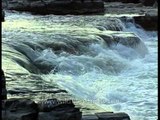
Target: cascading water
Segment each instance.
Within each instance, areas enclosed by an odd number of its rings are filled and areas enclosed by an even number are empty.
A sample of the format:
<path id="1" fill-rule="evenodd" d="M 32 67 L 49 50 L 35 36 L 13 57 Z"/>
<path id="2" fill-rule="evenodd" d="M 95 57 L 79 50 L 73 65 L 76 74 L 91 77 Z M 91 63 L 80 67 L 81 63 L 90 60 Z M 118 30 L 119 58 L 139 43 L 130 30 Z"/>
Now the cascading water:
<path id="1" fill-rule="evenodd" d="M 28 73 L 32 74 L 36 74 L 42 78 L 43 78 L 43 82 L 48 82 L 52 86 L 56 82 L 62 88 L 79 98 L 91 101 L 105 109 L 111 107 L 115 111 L 122 111 L 126 112 L 130 115 L 132 120 L 153 120 L 157 119 L 157 42 L 157 32 L 147 32 L 140 28 L 136 28 L 133 23 L 122 23 L 119 18 L 103 16 L 74 16 L 70 15 L 64 16 L 49 15 L 43 16 L 35 16 L 24 13 L 14 13 L 6 12 L 6 20 L 2 25 L 2 67 L 6 73 L 8 85 L 8 89 L 12 89 L 17 86 L 25 87 L 27 85 L 22 81 Z M 15 80 L 10 83 L 8 82 L 11 74 Z M 35 86 L 30 86 L 30 89 L 35 89 Z M 17 75 L 21 74 L 22 79 Z M 32 78 L 32 82 L 33 81 L 37 78 Z"/>

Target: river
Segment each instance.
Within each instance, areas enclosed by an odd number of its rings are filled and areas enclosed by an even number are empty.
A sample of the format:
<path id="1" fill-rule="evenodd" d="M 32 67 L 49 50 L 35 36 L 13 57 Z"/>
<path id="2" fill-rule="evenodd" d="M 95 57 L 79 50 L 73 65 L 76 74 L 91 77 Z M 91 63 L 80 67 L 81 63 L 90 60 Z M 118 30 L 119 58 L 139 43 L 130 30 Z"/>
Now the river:
<path id="1" fill-rule="evenodd" d="M 35 16 L 28 13 L 8 12 L 6 14 L 6 21 L 2 25 L 2 67 L 7 77 L 7 89 L 24 89 L 27 85 L 24 80 L 28 74 L 34 74 L 41 77 L 43 81 L 49 83 L 50 86 L 54 85 L 55 81 L 62 88 L 79 98 L 91 101 L 105 109 L 110 108 L 116 112 L 125 112 L 129 114 L 132 120 L 157 120 L 157 82 L 158 78 L 157 67 L 157 46 L 158 39 L 156 31 L 146 31 L 132 23 L 128 22 L 124 23 L 118 17 L 97 15 L 89 16 L 78 16 L 68 15 L 64 16 L 50 15 L 43 16 L 37 15 Z M 108 34 L 115 33 L 119 35 L 119 33 L 123 36 L 127 36 L 128 34 L 133 33 L 144 43 L 137 51 L 131 47 L 120 44 L 112 45 L 108 47 L 102 38 L 97 35 L 103 32 Z M 35 84 L 31 85 L 35 78 L 33 77 L 31 82 L 28 87 L 30 89 L 36 89 Z M 19 95 L 23 97 L 23 94 Z"/>

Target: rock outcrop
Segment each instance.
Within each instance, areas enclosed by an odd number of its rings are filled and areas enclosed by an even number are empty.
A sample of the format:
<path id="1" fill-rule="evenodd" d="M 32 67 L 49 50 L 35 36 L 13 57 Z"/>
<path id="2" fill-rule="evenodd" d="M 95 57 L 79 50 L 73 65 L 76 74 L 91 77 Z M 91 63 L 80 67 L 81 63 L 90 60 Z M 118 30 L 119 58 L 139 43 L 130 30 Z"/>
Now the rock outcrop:
<path id="1" fill-rule="evenodd" d="M 13 0 L 9 0 L 6 9 L 13 10 L 22 11 L 26 11 L 30 12 L 34 14 L 43 14 L 41 15 L 50 14 L 58 14 L 62 15 L 67 14 L 86 14 L 99 13 L 103 13 L 104 11 L 104 5 L 102 1 L 100 0 L 96 0 L 92 1 L 88 0 L 83 2 L 80 1 L 82 0 L 72 0 L 74 1 L 68 0 Z"/>
<path id="2" fill-rule="evenodd" d="M 144 16 L 136 16 L 134 17 L 135 23 L 139 25 L 144 29 L 150 31 L 157 31 L 158 29 L 158 16 L 157 15 L 147 14 Z"/>
<path id="3" fill-rule="evenodd" d="M 158 0 L 102 0 L 105 2 L 116 2 L 129 3 L 141 3 L 146 6 L 153 6 L 155 3 L 156 1 L 158 4 Z"/>
<path id="4" fill-rule="evenodd" d="M 106 112 L 102 112 L 100 113 L 90 114 L 82 116 L 82 120 L 130 120 L 130 118 L 127 114 L 122 112 L 120 113 Z"/>
<path id="5" fill-rule="evenodd" d="M 36 103 L 33 101 L 29 99 L 23 98 L 11 98 L 13 99 L 4 100 L 2 106 L 2 120 L 81 120 L 82 112 L 80 112 L 79 108 L 75 108 L 75 106 L 70 99 L 70 101 L 59 101 L 56 99 L 52 99 L 40 102 L 41 103 Z"/>
<path id="6" fill-rule="evenodd" d="M 33 101 L 29 99 L 21 98 L 22 99 L 11 98 L 13 99 L 8 99 L 4 101 L 3 100 L 2 109 L 2 120 L 37 120 L 38 114 L 37 104 Z"/>
<path id="7" fill-rule="evenodd" d="M 72 101 L 73 100 L 64 100 L 50 99 L 36 103 L 33 101 L 29 99 L 23 98 L 10 98 L 12 99 L 5 100 L 3 101 L 2 106 L 2 120 L 114 120 L 130 120 L 130 117 L 125 113 L 121 113 L 105 112 L 101 112 L 93 114 L 86 114 L 82 116 L 82 113 L 79 108 L 76 108 Z"/>
<path id="8" fill-rule="evenodd" d="M 51 99 L 44 101 L 38 104 L 39 112 L 38 120 L 81 120 L 82 112 L 77 108 L 75 108 L 75 106 L 71 100 L 67 101 L 59 101 L 56 99 Z"/>
<path id="9" fill-rule="evenodd" d="M 7 99 L 7 94 L 6 85 L 6 81 L 5 77 L 4 72 L 5 71 L 1 70 L 1 98 L 2 100 Z"/>
<path id="10" fill-rule="evenodd" d="M 143 5 L 148 6 L 153 6 L 155 3 L 156 2 L 159 0 L 140 0 Z"/>
<path id="11" fill-rule="evenodd" d="M 1 22 L 4 22 L 5 20 L 5 13 L 2 9 L 1 11 Z"/>

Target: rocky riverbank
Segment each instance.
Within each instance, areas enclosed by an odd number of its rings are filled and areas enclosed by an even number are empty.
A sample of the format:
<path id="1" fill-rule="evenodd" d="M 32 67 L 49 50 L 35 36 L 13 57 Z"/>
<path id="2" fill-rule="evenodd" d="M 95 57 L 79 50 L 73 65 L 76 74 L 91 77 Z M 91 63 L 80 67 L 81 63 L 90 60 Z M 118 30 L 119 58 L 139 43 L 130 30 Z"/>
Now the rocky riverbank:
<path id="1" fill-rule="evenodd" d="M 130 120 L 130 119 L 129 115 L 123 112 L 115 113 L 108 109 L 108 111 L 107 111 L 96 105 L 92 102 L 97 102 L 95 101 L 91 101 L 81 100 L 80 98 L 76 98 L 72 95 L 70 94 L 66 91 L 61 89 L 57 86 L 50 86 L 50 85 L 46 83 L 42 83 L 44 88 L 41 90 L 32 91 L 26 88 L 21 88 L 17 89 L 7 90 L 8 98 L 9 99 L 2 100 L 2 120 L 102 120 L 100 119 L 109 120 L 107 119 L 124 120 L 122 119 Z M 31 77 L 25 78 L 29 84 L 29 80 L 33 77 L 34 77 L 34 81 L 30 84 L 27 85 L 24 80 L 23 79 L 23 83 L 29 87 L 36 86 L 37 82 L 40 82 L 40 78 L 35 76 L 29 76 Z M 12 81 L 12 85 L 14 88 L 14 83 L 7 74 L 6 80 L 7 78 L 7 81 L 11 80 Z M 8 81 L 7 86 L 10 85 Z M 19 75 L 17 76 L 21 77 L 23 76 Z M 4 88 L 5 86 L 3 86 L 3 90 Z"/>
<path id="2" fill-rule="evenodd" d="M 146 30 L 150 31 L 154 30 L 152 31 L 157 31 L 158 25 L 158 10 L 157 6 L 145 6 L 141 3 L 136 3 L 138 4 L 133 3 L 129 3 L 115 2 L 108 2 L 106 3 L 105 4 L 105 8 L 106 8 L 105 12 L 105 16 L 111 16 L 111 15 L 116 17 L 117 16 L 122 18 L 120 19 L 124 19 L 125 17 L 123 16 L 128 16 L 132 15 L 133 16 L 130 16 L 134 18 L 134 22 L 139 25 Z M 148 24 L 149 23 L 151 24 Z"/>
<path id="3" fill-rule="evenodd" d="M 18 49 L 21 54 L 27 55 L 24 57 L 31 61 L 32 56 L 27 53 L 26 49 L 22 49 L 21 50 L 22 46 L 29 48 L 33 48 L 32 51 L 36 48 L 40 48 L 39 51 L 50 48 L 58 55 L 62 50 L 72 55 L 77 54 L 81 49 L 78 48 L 77 45 L 86 45 L 92 41 L 95 42 L 102 41 L 109 46 L 111 44 L 117 44 L 119 43 L 125 46 L 133 48 L 140 54 L 145 55 L 141 49 L 139 49 L 143 46 L 138 46 L 141 41 L 138 37 L 131 33 L 121 31 L 123 28 L 116 19 L 111 17 L 120 17 L 121 20 L 128 20 L 125 15 L 135 14 L 133 17 L 136 23 L 140 25 L 145 29 L 150 31 L 157 30 L 157 6 L 144 6 L 141 2 L 134 3 L 108 2 L 108 1 L 104 3 L 100 1 L 95 2 L 88 1 L 82 4 L 80 1 L 71 2 L 67 3 L 67 8 L 61 7 L 57 9 L 56 7 L 62 2 L 58 1 L 57 6 L 52 6 L 53 4 L 49 2 L 42 5 L 38 0 L 31 1 L 27 0 L 24 2 L 16 0 L 9 0 L 8 8 L 4 8 L 11 10 L 23 11 L 34 10 L 29 12 L 36 14 L 40 13 L 43 14 L 50 14 L 54 11 L 57 14 L 104 14 L 101 19 L 94 17 L 86 19 L 84 16 L 82 23 L 86 22 L 83 27 L 77 30 L 77 26 L 81 26 L 77 21 L 81 21 L 81 19 L 77 17 L 72 22 L 72 19 L 64 19 L 61 15 L 58 20 L 56 19 L 52 19 L 52 25 L 58 29 L 52 29 L 44 34 L 51 33 L 57 41 L 61 42 L 60 44 L 47 42 L 48 35 L 46 38 L 41 32 L 41 35 L 41 37 L 46 40 L 40 41 L 33 45 L 24 41 L 18 46 L 15 45 L 12 49 L 14 52 L 18 54 Z M 61 89 L 55 82 L 55 85 L 43 81 L 40 76 L 34 74 L 44 73 L 43 70 L 47 73 L 50 72 L 50 65 L 43 63 L 36 61 L 34 64 L 34 60 L 29 64 L 27 60 L 25 61 L 21 61 L 22 57 L 12 60 L 7 57 L 3 57 L 3 63 L 8 64 L 6 68 L 5 73 L 7 73 L 7 78 L 8 98 L 3 104 L 3 119 L 6 120 L 27 120 L 37 119 L 40 120 L 52 120 L 52 118 L 58 120 L 79 120 L 81 119 L 86 120 L 90 119 L 95 120 L 107 119 L 124 120 L 122 119 L 130 120 L 129 116 L 125 113 L 114 113 L 108 108 L 107 112 L 103 109 L 93 103 L 82 100 L 78 98 L 77 99 L 72 95 L 65 90 Z M 44 31 L 44 26 L 37 25 L 35 29 L 27 29 L 29 25 L 32 26 L 29 22 L 26 25 L 22 24 L 13 28 L 13 30 L 19 30 L 21 29 L 24 33 L 22 39 L 26 34 L 30 34 L 35 33 L 39 39 L 36 33 L 40 33 L 37 29 L 41 27 Z M 62 26 L 66 23 L 71 26 L 76 26 L 76 27 L 69 30 L 67 26 Z M 43 9 L 45 5 L 49 6 L 53 9 Z M 71 4 L 74 6 L 80 6 L 73 9 L 74 8 L 69 9 Z M 64 44 L 64 38 L 71 40 Z M 81 29 L 85 26 L 92 27 L 89 29 Z M 48 24 L 47 28 L 50 28 L 51 24 Z M 8 48 L 8 46 L 4 44 L 4 48 Z M 27 38 L 28 40 L 33 39 L 33 35 L 31 38 Z M 33 52 L 33 56 L 36 56 L 34 50 Z M 20 22 L 12 21 L 11 24 L 12 26 L 12 22 L 18 23 Z M 71 44 L 73 39 L 75 43 Z M 37 65 L 35 69 L 33 65 Z M 68 29 L 63 30 L 63 27 Z M 64 36 L 59 36 L 60 33 Z M 8 27 L 11 32 L 12 29 Z M 99 4 L 97 9 L 97 3 Z M 16 66 L 16 69 L 12 66 Z M 30 2 L 33 4 L 28 4 Z M 41 49 L 41 44 L 43 46 Z M 69 10 L 66 12 L 65 10 Z M 23 99 L 21 98 L 23 95 Z"/>
<path id="4" fill-rule="evenodd" d="M 2 3 L 4 4 L 3 7 L 8 6 L 6 8 L 9 10 L 25 11 L 30 12 L 33 14 L 39 14 L 43 15 L 50 14 L 58 14 L 62 15 L 69 14 L 90 14 L 103 13 L 104 11 L 104 3 L 102 1 L 98 0 L 92 1 L 88 0 L 84 2 L 81 2 L 81 0 L 47 0 L 14 0 L 8 0 L 7 6 L 6 4 L 5 6 L 6 3 Z"/>
<path id="5" fill-rule="evenodd" d="M 104 14 L 105 16 L 112 15 L 121 15 L 123 20 L 125 15 L 135 14 L 133 17 L 135 21 L 134 22 L 142 27 L 146 30 L 152 31 L 153 30 L 157 30 L 158 26 L 158 5 L 157 1 L 153 0 L 152 2 L 148 2 L 147 6 L 145 6 L 146 1 L 127 1 L 119 0 L 109 1 L 107 0 L 104 2 L 97 0 L 92 1 L 88 0 L 83 3 L 79 0 L 73 1 L 67 0 L 69 1 L 48 0 L 44 2 L 43 0 L 24 0 L 26 1 L 18 0 L 13 0 L 15 1 L 8 0 L 8 2 L 3 2 L 3 8 L 7 10 L 13 10 L 26 12 L 30 12 L 33 14 L 40 14 L 44 15 L 49 14 L 61 15 L 70 14 L 84 15 L 85 14 Z M 4 20 L 4 11 L 2 11 L 2 16 L 1 18 L 3 22 Z"/>
<path id="6" fill-rule="evenodd" d="M 111 119 L 118 120 L 130 120 L 130 117 L 125 113 L 119 113 L 107 112 L 103 112 L 92 114 L 82 115 L 82 113 L 79 108 L 76 108 L 72 101 L 73 100 L 63 101 L 65 100 L 50 99 L 37 103 L 29 99 L 21 98 L 13 98 L 5 100 L 2 103 L 2 120 L 107 120 Z"/>

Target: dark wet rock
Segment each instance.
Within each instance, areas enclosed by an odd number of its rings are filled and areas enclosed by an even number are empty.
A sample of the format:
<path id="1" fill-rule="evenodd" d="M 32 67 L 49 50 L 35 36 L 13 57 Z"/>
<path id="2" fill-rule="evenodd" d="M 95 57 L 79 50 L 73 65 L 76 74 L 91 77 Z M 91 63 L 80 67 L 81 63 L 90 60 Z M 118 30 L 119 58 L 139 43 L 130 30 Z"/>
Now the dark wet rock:
<path id="1" fill-rule="evenodd" d="M 156 1 L 159 1 L 157 0 L 140 0 L 143 5 L 148 6 L 153 6 L 154 5 Z"/>
<path id="2" fill-rule="evenodd" d="M 140 0 L 120 0 L 124 3 L 140 3 Z"/>
<path id="3" fill-rule="evenodd" d="M 1 10 L 1 22 L 4 22 L 5 20 L 5 14 L 4 10 Z"/>
<path id="4" fill-rule="evenodd" d="M 6 85 L 6 81 L 4 73 L 4 72 L 1 68 L 1 99 L 3 100 L 7 99 L 7 92 Z"/>
<path id="5" fill-rule="evenodd" d="M 148 13 L 144 16 L 136 16 L 134 17 L 135 23 L 139 25 L 144 29 L 150 31 L 157 31 L 158 29 L 158 16 L 154 14 L 150 13 Z"/>
<path id="6" fill-rule="evenodd" d="M 88 0 L 82 3 L 80 0 L 70 1 L 72 0 L 12 0 L 14 1 L 9 0 L 7 9 L 12 10 L 22 11 L 26 11 L 30 12 L 34 14 L 63 14 L 61 15 L 68 14 L 84 14 L 99 13 L 103 13 L 104 11 L 104 5 L 102 1 L 100 0 L 96 0 L 92 1 Z"/>
<path id="7" fill-rule="evenodd" d="M 3 109 L 2 114 L 2 119 L 5 120 L 37 120 L 38 111 L 37 106 L 37 104 L 33 101 L 29 99 L 21 98 L 11 98 L 13 99 L 8 99 L 4 101 L 2 107 L 3 105 L 2 111 Z"/>
<path id="8" fill-rule="evenodd" d="M 44 112 L 39 112 L 39 115 L 38 120 L 81 120 L 82 113 L 78 111 L 77 112 L 75 111 L 70 112 L 63 110 L 65 111 L 58 111 Z"/>
<path id="9" fill-rule="evenodd" d="M 115 44 L 116 45 L 117 44 L 121 44 L 125 46 L 132 47 L 133 48 L 138 45 L 141 41 L 137 36 L 133 35 L 131 35 L 131 34 L 127 36 L 127 33 L 125 33 L 125 35 L 116 33 L 115 34 L 109 35 L 99 35 L 107 44 L 109 47 Z"/>
<path id="10" fill-rule="evenodd" d="M 73 100 L 62 101 L 55 99 L 47 99 L 49 100 L 39 102 L 38 105 L 38 107 L 39 111 L 44 112 L 48 112 L 54 110 L 58 110 L 62 109 L 62 110 L 70 108 L 74 108 L 75 106 L 72 101 Z"/>
<path id="11" fill-rule="evenodd" d="M 67 93 L 67 91 L 66 90 L 62 90 L 58 89 L 60 90 L 55 89 L 45 90 L 35 90 L 21 89 L 14 89 L 10 90 L 7 90 L 7 93 L 10 94 L 22 94 L 35 93 L 41 93 L 39 92 L 44 93 L 55 93 L 53 94 L 60 93 Z"/>
<path id="12" fill-rule="evenodd" d="M 84 115 L 82 116 L 82 120 L 99 120 L 97 116 L 94 114 L 87 114 L 89 115 Z"/>
<path id="13" fill-rule="evenodd" d="M 130 120 L 130 118 L 128 114 L 121 112 L 123 113 L 118 113 L 108 112 L 105 112 L 101 113 L 94 113 L 98 116 L 99 120 Z"/>
<path id="14" fill-rule="evenodd" d="M 81 120 L 82 113 L 80 112 L 79 108 L 75 108 L 75 106 L 72 102 L 71 100 L 67 101 L 60 101 L 56 99 L 47 99 L 49 100 L 38 103 L 39 108 L 38 106 L 40 112 L 39 113 L 39 120 Z"/>
<path id="15" fill-rule="evenodd" d="M 2 120 L 81 120 L 82 114 L 82 112 L 80 112 L 79 108 L 75 108 L 75 106 L 72 102 L 71 100 L 65 101 L 60 101 L 56 99 L 49 99 L 40 103 L 38 103 L 38 105 L 33 101 L 29 99 L 21 98 L 11 98 L 13 99 L 4 100 L 2 104 Z"/>
<path id="16" fill-rule="evenodd" d="M 140 3 L 140 0 L 102 0 L 105 2 L 116 2 L 129 3 Z"/>
<path id="17" fill-rule="evenodd" d="M 110 46 L 114 44 L 115 44 L 115 42 L 112 36 L 108 35 L 98 35 L 106 42 L 107 46 L 111 47 Z"/>

